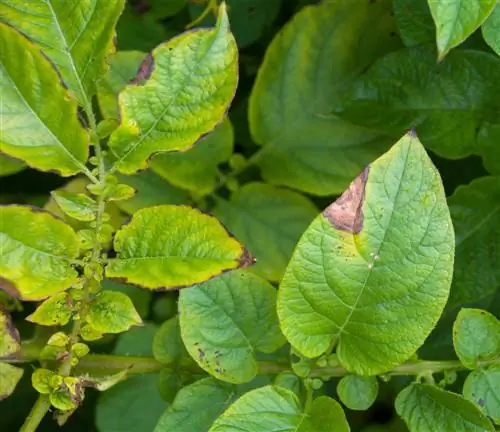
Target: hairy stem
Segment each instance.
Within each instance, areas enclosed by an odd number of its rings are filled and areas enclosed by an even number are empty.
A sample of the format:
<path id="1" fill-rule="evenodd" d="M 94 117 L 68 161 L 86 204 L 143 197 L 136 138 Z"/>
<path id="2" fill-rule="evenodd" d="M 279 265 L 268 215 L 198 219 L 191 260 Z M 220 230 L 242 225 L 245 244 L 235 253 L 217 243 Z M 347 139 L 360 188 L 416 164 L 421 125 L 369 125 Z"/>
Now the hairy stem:
<path id="1" fill-rule="evenodd" d="M 37 428 L 41 422 L 48 411 L 51 405 L 48 395 L 39 395 L 39 396 L 24 423 L 18 432 L 34 432 Z"/>

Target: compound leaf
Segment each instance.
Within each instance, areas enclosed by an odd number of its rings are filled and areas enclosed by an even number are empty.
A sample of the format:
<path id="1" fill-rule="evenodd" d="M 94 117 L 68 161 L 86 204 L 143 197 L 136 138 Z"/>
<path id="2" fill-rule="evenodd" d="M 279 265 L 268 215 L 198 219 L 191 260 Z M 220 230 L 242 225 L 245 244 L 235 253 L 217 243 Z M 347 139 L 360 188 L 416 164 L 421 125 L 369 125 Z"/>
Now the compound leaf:
<path id="1" fill-rule="evenodd" d="M 0 362 L 0 401 L 6 398 L 12 394 L 23 375 L 24 369 L 11 365 L 7 363 Z"/>
<path id="2" fill-rule="evenodd" d="M 236 44 L 230 30 L 225 7 L 221 4 L 216 28 L 209 30 L 205 29 L 187 32 L 157 47 L 141 66 L 138 79 L 146 79 L 144 85 L 128 86 L 119 94 L 119 103 L 121 124 L 111 136 L 109 145 L 118 158 L 114 167 L 127 175 L 147 166 L 147 160 L 153 153 L 165 151 L 187 150 L 203 135 L 211 131 L 222 119 L 235 93 L 238 76 L 237 51 Z"/>
<path id="3" fill-rule="evenodd" d="M 341 192 L 362 167 L 378 156 L 388 147 L 390 140 L 387 136 L 358 127 L 328 114 L 339 95 L 339 90 L 379 56 L 399 45 L 391 12 L 391 1 L 386 0 L 376 1 L 355 0 L 328 2 L 303 8 L 277 35 L 268 48 L 250 97 L 249 120 L 253 140 L 262 147 L 257 162 L 266 181 L 287 186 L 318 195 L 329 195 Z"/>
<path id="4" fill-rule="evenodd" d="M 494 432 L 494 428 L 488 420 L 475 405 L 457 394 L 446 391 L 432 385 L 418 384 L 412 384 L 399 393 L 395 403 L 397 413 L 402 417 L 411 432 L 447 432 L 451 431 L 472 432 Z"/>
<path id="5" fill-rule="evenodd" d="M 232 383 L 248 382 L 256 376 L 258 369 L 256 352 L 272 353 L 286 343 L 279 329 L 276 311 L 276 289 L 267 282 L 248 272 L 241 271 L 228 274 L 181 292 L 179 300 L 181 335 L 188 351 L 198 365 L 217 378 Z"/>
<path id="6" fill-rule="evenodd" d="M 318 398 L 313 402 L 310 412 L 304 413 L 297 397 L 293 392 L 284 388 L 269 385 L 246 393 L 230 406 L 214 423 L 208 432 L 231 432 L 238 430 L 251 432 L 266 431 L 313 432 L 324 432 L 332 430 L 340 432 L 346 432 L 350 430 L 345 418 L 344 412 L 338 403 L 332 399 L 325 396 Z"/>
<path id="7" fill-rule="evenodd" d="M 500 425 L 500 366 L 496 365 L 485 369 L 479 369 L 474 371 L 469 374 L 464 384 L 463 393 L 465 398 L 473 402 L 487 415 L 492 418 L 495 423 Z"/>
<path id="8" fill-rule="evenodd" d="M 40 209 L 14 205 L 0 207 L 0 249 L 2 253 L 0 257 L 0 287 L 12 295 L 21 299 L 31 301 L 41 300 L 65 290 L 77 281 L 77 273 L 72 266 L 72 262 L 79 254 L 79 244 L 77 236 L 72 228 L 49 213 Z"/>
<path id="9" fill-rule="evenodd" d="M 495 293 L 500 283 L 500 251 L 498 247 L 500 240 L 500 177 L 484 177 L 473 180 L 469 185 L 459 186 L 448 200 L 450 210 L 456 235 L 456 243 L 455 264 L 452 288 L 448 307 L 452 308 L 459 305 L 476 301 Z"/>
<path id="10" fill-rule="evenodd" d="M 456 353 L 462 364 L 470 369 L 474 369 L 479 367 L 479 361 L 490 360 L 500 356 L 500 321 L 487 311 L 476 309 L 461 309 L 453 326 L 453 340 Z"/>
<path id="11" fill-rule="evenodd" d="M 500 4 L 497 4 L 488 18 L 482 25 L 482 32 L 484 39 L 489 46 L 500 56 Z"/>
<path id="12" fill-rule="evenodd" d="M 229 405 L 234 399 L 236 394 L 234 386 L 217 380 L 213 378 L 205 378 L 185 387 L 180 390 L 171 406 L 167 408 L 159 420 L 153 432 L 191 432 L 208 431 L 210 427 L 217 418 Z"/>
<path id="13" fill-rule="evenodd" d="M 151 169 L 174 185 L 178 187 L 196 192 L 198 194 L 205 195 L 211 193 L 215 189 L 217 178 L 219 174 L 218 165 L 223 162 L 226 162 L 230 157 L 233 150 L 234 134 L 230 121 L 226 119 L 210 133 L 199 141 L 190 149 L 184 152 L 175 152 L 157 155 L 151 162 Z"/>
<path id="14" fill-rule="evenodd" d="M 247 252 L 225 229 L 217 219 L 190 207 L 163 205 L 140 210 L 135 213 L 130 223 L 116 233 L 113 243 L 118 256 L 110 260 L 106 270 L 107 277 L 124 279 L 128 283 L 136 284 L 149 289 L 174 289 L 199 283 L 225 272 L 249 265 L 251 260 Z"/>
<path id="15" fill-rule="evenodd" d="M 422 344 L 435 325 L 442 312 L 448 298 L 453 268 L 454 237 L 452 224 L 439 174 L 416 137 L 409 134 L 401 139 L 392 149 L 369 166 L 353 182 L 343 195 L 314 220 L 299 241 L 281 284 L 278 294 L 278 313 L 282 329 L 286 337 L 297 350 L 307 357 L 315 357 L 324 353 L 332 344 L 336 344 L 339 361 L 348 371 L 361 375 L 373 375 L 384 372 L 409 359 Z"/>
<path id="16" fill-rule="evenodd" d="M 124 6 L 124 0 L 48 0 L 29 3 L 29 8 L 24 0 L 3 0 L 0 6 L 0 18 L 23 33 L 43 49 L 48 58 L 56 65 L 67 88 L 74 94 L 81 105 L 87 110 L 92 110 L 90 98 L 96 91 L 95 84 L 107 68 L 106 59 L 110 52 L 114 51 L 113 41 L 115 26 Z M 57 111 L 51 111 L 52 115 Z"/>
<path id="17" fill-rule="evenodd" d="M 439 56 L 439 60 L 442 60 L 450 50 L 460 44 L 479 28 L 493 10 L 497 2 L 496 0 L 469 0 L 465 1 L 459 0 L 428 0 L 431 13 L 436 26 L 436 39 Z"/>
<path id="18" fill-rule="evenodd" d="M 84 164 L 88 158 L 89 136 L 77 118 L 77 104 L 63 86 L 55 69 L 35 45 L 8 25 L 0 24 L 0 92 L 2 96 L 0 107 L 0 115 L 2 119 L 2 133 L 0 141 L 0 150 L 9 155 L 22 160 L 32 167 L 45 171 L 54 170 L 64 177 L 86 170 Z M 4 9 L 3 2 L 0 9 Z"/>
<path id="19" fill-rule="evenodd" d="M 451 53 L 443 62 L 437 63 L 435 57 L 435 48 L 428 44 L 393 52 L 380 59 L 360 78 L 348 86 L 334 112 L 352 123 L 372 129 L 395 135 L 399 135 L 414 127 L 423 144 L 441 156 L 448 158 L 461 158 L 480 151 L 476 143 L 478 130 L 486 119 L 497 119 L 500 106 L 499 100 L 500 84 L 496 77 L 500 76 L 500 59 L 486 52 L 467 50 L 458 50 Z"/>
<path id="20" fill-rule="evenodd" d="M 10 315 L 4 310 L 0 307 L 0 358 L 8 358 L 16 355 L 16 353 L 21 349 L 19 333 L 13 325 Z"/>
<path id="21" fill-rule="evenodd" d="M 262 183 L 249 183 L 234 193 L 228 201 L 218 197 L 214 212 L 221 220 L 248 248 L 257 261 L 252 270 L 262 277 L 274 281 L 280 281 L 293 250 L 300 236 L 317 214 L 317 208 L 309 199 L 298 193 Z"/>

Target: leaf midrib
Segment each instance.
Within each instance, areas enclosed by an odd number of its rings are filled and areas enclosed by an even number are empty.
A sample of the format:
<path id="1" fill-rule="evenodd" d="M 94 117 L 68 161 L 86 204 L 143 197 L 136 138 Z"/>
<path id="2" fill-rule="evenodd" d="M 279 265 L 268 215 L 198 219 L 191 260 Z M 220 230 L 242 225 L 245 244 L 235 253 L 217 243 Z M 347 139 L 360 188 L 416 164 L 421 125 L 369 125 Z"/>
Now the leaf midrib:
<path id="1" fill-rule="evenodd" d="M 340 338 L 345 328 L 354 314 L 367 286 L 375 267 L 373 264 L 373 268 L 368 268 L 368 271 L 362 286 L 357 297 L 348 314 L 344 322 L 333 336 Z M 392 222 L 398 197 L 402 189 L 401 186 L 401 182 L 400 182 L 394 199 L 393 204 L 388 222 L 382 239 L 375 255 L 378 255 L 381 249 L 385 242 L 386 237 Z M 401 174 L 401 178 L 403 178 L 406 170 L 409 156 L 410 152 L 410 148 L 408 147 L 405 159 L 404 166 L 403 170 Z M 352 234 L 353 241 L 355 244 L 356 239 L 354 234 Z"/>
<path id="2" fill-rule="evenodd" d="M 124 160 L 140 145 L 145 141 L 147 137 L 156 130 L 156 127 L 170 109 L 172 105 L 177 99 L 178 96 L 186 86 L 186 83 L 191 76 L 192 72 L 205 60 L 205 58 L 210 52 L 213 45 L 213 40 L 211 44 L 206 51 L 201 59 L 197 62 L 191 68 L 187 69 L 182 81 L 173 95 L 170 101 L 161 112 L 154 122 L 151 126 L 141 138 L 130 146 L 130 147 L 120 158 L 116 160 L 114 165 L 110 171 L 114 171 L 118 164 Z M 197 48 L 197 53 L 202 44 L 200 40 L 200 43 Z M 203 31 L 202 29 L 197 31 Z M 217 31 L 220 29 L 216 29 Z"/>
<path id="3" fill-rule="evenodd" d="M 69 263 L 75 258 L 73 257 L 66 256 L 60 255 L 55 255 L 32 246 L 25 243 L 13 237 L 8 233 L 4 233 L 7 237 L 9 239 L 13 242 L 25 248 L 40 254 L 46 255 L 59 261 L 68 261 Z M 2 251 L 3 253 L 3 249 L 2 247 Z"/>
<path id="4" fill-rule="evenodd" d="M 61 141 L 52 131 L 46 123 L 42 119 L 33 109 L 24 96 L 20 91 L 16 83 L 12 78 L 4 67 L 5 75 L 11 84 L 11 86 L 24 104 L 29 110 L 33 117 L 38 120 L 39 124 L 43 126 L 43 128 L 49 135 L 53 140 L 63 151 L 76 165 L 83 172 L 87 171 L 86 166 L 76 158 L 76 157 Z"/>

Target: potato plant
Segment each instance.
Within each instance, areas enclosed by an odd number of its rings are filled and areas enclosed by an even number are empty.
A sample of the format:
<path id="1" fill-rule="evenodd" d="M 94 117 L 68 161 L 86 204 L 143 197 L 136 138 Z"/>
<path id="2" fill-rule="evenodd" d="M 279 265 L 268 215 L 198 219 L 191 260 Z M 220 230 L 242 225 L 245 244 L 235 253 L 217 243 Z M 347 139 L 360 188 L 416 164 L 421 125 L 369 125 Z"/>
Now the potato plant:
<path id="1" fill-rule="evenodd" d="M 500 425 L 500 5 L 496 0 L 321 0 L 134 0 L 0 0 L 0 172 L 2 179 L 0 215 L 0 395 L 0 430 L 24 432 L 62 430 L 113 432 L 348 432 L 406 431 L 415 432 L 494 432 Z"/>

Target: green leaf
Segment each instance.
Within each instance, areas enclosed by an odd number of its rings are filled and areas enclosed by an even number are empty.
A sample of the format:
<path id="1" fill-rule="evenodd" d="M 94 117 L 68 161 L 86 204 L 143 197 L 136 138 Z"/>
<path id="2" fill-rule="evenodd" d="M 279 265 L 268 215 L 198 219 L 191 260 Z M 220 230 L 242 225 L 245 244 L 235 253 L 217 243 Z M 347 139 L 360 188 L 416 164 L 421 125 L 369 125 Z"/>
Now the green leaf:
<path id="1" fill-rule="evenodd" d="M 0 362 L 0 401 L 6 398 L 12 394 L 23 375 L 24 371 L 23 369 L 9 364 Z"/>
<path id="2" fill-rule="evenodd" d="M 2 136 L 0 142 L 0 151 L 24 161 L 32 167 L 45 171 L 56 171 L 64 177 L 86 170 L 84 164 L 88 158 L 89 136 L 77 118 L 77 105 L 60 81 L 57 72 L 36 46 L 8 25 L 0 24 L 0 92 L 2 96 L 2 103 L 0 107 L 0 115 L 2 119 Z M 4 11 L 5 5 L 1 4 L 0 11 Z M 27 15 L 22 18 L 27 23 Z"/>
<path id="3" fill-rule="evenodd" d="M 273 23 L 279 14 L 282 0 L 227 0 L 229 20 L 233 28 L 234 35 L 239 47 L 243 48 L 255 42 L 264 34 L 269 32 Z M 193 19 L 197 18 L 203 11 L 206 5 L 202 4 L 195 4 L 192 1 L 189 5 L 189 10 L 190 14 Z M 205 26 L 212 25 L 214 21 L 213 15 L 210 15 L 199 24 Z"/>
<path id="4" fill-rule="evenodd" d="M 487 311 L 476 309 L 462 309 L 459 313 L 453 327 L 453 340 L 456 353 L 462 364 L 470 369 L 475 369 L 480 366 L 479 362 L 493 359 L 500 356 L 500 321 Z"/>
<path id="5" fill-rule="evenodd" d="M 248 248 L 250 253 L 257 259 L 257 263 L 252 269 L 260 276 L 273 281 L 280 281 L 293 250 L 300 236 L 319 211 L 309 199 L 297 193 L 262 183 L 248 183 L 234 193 L 228 201 L 218 198 L 216 202 L 214 213 Z"/>
<path id="6" fill-rule="evenodd" d="M 220 414 L 221 415 L 230 403 L 234 400 L 235 392 L 234 386 L 219 381 L 212 378 L 207 378 L 198 381 L 180 390 L 173 403 L 163 414 L 160 418 L 153 432 L 194 432 L 207 431 Z"/>
<path id="7" fill-rule="evenodd" d="M 7 311 L 0 308 L 0 358 L 9 358 L 15 356 L 20 349 L 21 349 L 19 333 L 13 324 L 10 316 Z"/>
<path id="8" fill-rule="evenodd" d="M 149 2 L 151 9 L 147 11 L 152 15 L 158 18 L 163 19 L 174 15 L 181 11 L 187 4 L 187 0 L 150 0 Z"/>
<path id="9" fill-rule="evenodd" d="M 106 269 L 107 278 L 122 278 L 128 283 L 136 284 L 149 289 L 174 289 L 199 283 L 218 275 L 225 271 L 233 270 L 250 264 L 249 256 L 245 250 L 225 229 L 216 219 L 190 207 L 164 205 L 139 210 L 133 216 L 131 222 L 115 234 L 114 247 L 117 253 L 117 258 L 111 259 Z"/>
<path id="10" fill-rule="evenodd" d="M 152 298 L 152 293 L 148 291 L 140 289 L 136 287 L 108 280 L 103 280 L 102 285 L 103 289 L 122 293 L 128 296 L 131 300 L 136 310 L 142 318 L 146 318 L 148 316 L 151 302 Z"/>
<path id="11" fill-rule="evenodd" d="M 40 300 L 65 290 L 77 282 L 77 273 L 70 264 L 78 255 L 78 239 L 73 229 L 50 214 L 40 209 L 13 205 L 14 206 L 0 206 L 0 248 L 3 252 L 0 256 L 0 287 L 12 295 L 23 300 L 32 301 Z"/>
<path id="12" fill-rule="evenodd" d="M 137 192 L 132 198 L 122 201 L 117 201 L 116 204 L 120 209 L 127 213 L 132 214 L 138 210 L 144 208 L 164 204 L 186 204 L 190 202 L 190 198 L 188 193 L 171 185 L 152 171 L 148 170 L 131 176 L 127 176 L 119 174 L 117 176 L 120 182 L 127 184 L 133 187 Z"/>
<path id="13" fill-rule="evenodd" d="M 153 342 L 153 354 L 156 360 L 166 365 L 173 364 L 184 358 L 190 358 L 182 340 L 180 332 L 179 320 L 177 316 L 176 316 L 163 323 L 156 333 Z"/>
<path id="14" fill-rule="evenodd" d="M 500 425 L 500 366 L 497 365 L 484 369 L 475 370 L 469 374 L 464 384 L 463 393 L 465 398 L 475 403 L 479 408 L 483 410 L 485 414 L 492 418 L 495 423 Z"/>
<path id="15" fill-rule="evenodd" d="M 378 382 L 376 377 L 368 377 L 353 375 L 349 375 L 342 378 L 339 382 L 337 388 L 337 392 L 342 403 L 352 410 L 358 410 L 363 411 L 368 409 L 376 400 L 378 393 Z"/>
<path id="16" fill-rule="evenodd" d="M 423 0 L 394 0 L 393 7 L 396 21 L 400 35 L 406 47 L 415 46 L 434 41 L 435 37 L 435 28 L 431 13 L 427 1 Z"/>
<path id="17" fill-rule="evenodd" d="M 459 186 L 448 200 L 451 215 L 456 234 L 456 244 L 455 265 L 451 295 L 448 304 L 449 308 L 479 300 L 492 294 L 498 289 L 500 278 L 500 251 L 498 247 L 500 240 L 500 177 L 484 177 L 473 180 L 469 185 Z"/>
<path id="18" fill-rule="evenodd" d="M 185 33 L 156 48 L 141 67 L 141 78 L 146 78 L 144 85 L 126 87 L 120 94 L 119 99 L 121 125 L 111 136 L 109 145 L 118 158 L 114 167 L 125 174 L 130 174 L 146 167 L 148 158 L 154 153 L 164 151 L 187 150 L 203 135 L 209 132 L 221 121 L 235 93 L 238 75 L 237 52 L 236 44 L 229 30 L 229 22 L 223 5 L 221 5 L 216 28 L 211 30 L 198 30 Z"/>
<path id="19" fill-rule="evenodd" d="M 298 432 L 328 432 L 334 430 L 337 432 L 350 432 L 350 428 L 342 408 L 338 402 L 331 398 L 326 396 L 321 396 L 314 400 L 310 410 L 308 413 L 308 417 L 304 423 L 299 429 Z"/>
<path id="20" fill-rule="evenodd" d="M 96 411 L 96 424 L 100 432 L 125 432 L 152 431 L 158 419 L 167 406 L 160 396 L 156 387 L 156 374 L 147 375 L 133 376 L 109 389 L 101 394 L 98 401 Z"/>
<path id="21" fill-rule="evenodd" d="M 363 167 L 386 149 L 391 140 L 385 136 L 357 127 L 338 118 L 326 115 L 338 98 L 339 92 L 347 83 L 377 58 L 400 44 L 392 35 L 395 29 L 391 11 L 391 1 L 385 0 L 374 2 L 363 0 L 330 2 L 304 8 L 279 32 L 268 48 L 250 97 L 249 120 L 253 141 L 262 146 L 257 161 L 265 180 L 274 184 L 287 186 L 318 195 L 328 195 L 340 193 Z"/>
<path id="22" fill-rule="evenodd" d="M 436 39 L 439 55 L 438 60 L 442 60 L 451 49 L 459 45 L 481 26 L 495 7 L 497 0 L 450 0 L 446 1 L 436 0 L 428 0 L 429 7 L 436 26 Z"/>
<path id="23" fill-rule="evenodd" d="M 16 28 L 41 47 L 46 55 L 57 67 L 66 86 L 76 97 L 80 104 L 84 106 L 86 110 L 91 110 L 90 97 L 96 92 L 95 85 L 97 80 L 103 75 L 107 68 L 106 57 L 114 50 L 113 39 L 115 26 L 124 4 L 124 0 L 73 0 L 69 2 L 65 0 L 48 0 L 35 3 L 31 2 L 28 8 L 23 0 L 3 0 L 0 9 L 0 19 Z M 57 111 L 51 110 L 52 115 Z"/>
<path id="24" fill-rule="evenodd" d="M 96 408 L 96 424 L 99 432 L 125 432 L 152 431 L 161 413 L 166 409 L 167 405 L 160 397 L 157 387 L 158 374 L 146 374 L 142 375 L 131 376 L 125 381 L 118 383 L 110 389 L 100 394 Z M 120 335 L 114 350 L 114 354 L 127 355 L 150 356 L 153 338 L 157 327 L 153 325 L 147 325 L 143 327 L 134 327 L 125 333 Z"/>
<path id="25" fill-rule="evenodd" d="M 488 420 L 475 405 L 466 400 L 460 395 L 443 390 L 431 385 L 412 384 L 398 394 L 395 404 L 397 413 L 402 417 L 411 432 L 448 432 L 452 431 L 469 432 L 494 432 L 494 428 Z"/>
<path id="26" fill-rule="evenodd" d="M 500 89 L 500 84 L 497 78 L 500 74 L 500 59 L 486 52 L 467 50 L 458 50 L 453 52 L 441 63 L 436 63 L 434 46 L 424 45 L 391 53 L 380 59 L 371 67 L 367 73 L 347 88 L 334 112 L 354 124 L 395 135 L 399 135 L 414 127 L 423 144 L 442 157 L 454 159 L 464 157 L 479 151 L 476 144 L 477 131 L 486 119 L 497 117 L 500 107 L 498 96 Z"/>
<path id="27" fill-rule="evenodd" d="M 64 213 L 75 219 L 82 221 L 90 221 L 95 220 L 97 208 L 97 203 L 91 198 L 85 194 L 62 191 L 53 191 L 51 194 L 57 204 Z"/>
<path id="28" fill-rule="evenodd" d="M 70 295 L 64 292 L 54 295 L 46 300 L 30 315 L 25 319 L 31 322 L 41 325 L 50 326 L 65 326 L 69 321 L 72 314 L 72 300 Z"/>
<path id="29" fill-rule="evenodd" d="M 61 385 L 63 380 L 61 376 L 54 372 L 50 370 L 43 368 L 37 368 L 33 373 L 31 377 L 32 384 L 34 389 L 41 394 L 50 394 L 53 390 Z"/>
<path id="30" fill-rule="evenodd" d="M 152 349 L 154 337 L 158 329 L 156 325 L 147 322 L 144 327 L 133 327 L 128 331 L 119 336 L 113 352 L 116 354 L 125 355 L 152 356 Z"/>
<path id="31" fill-rule="evenodd" d="M 0 177 L 11 175 L 16 173 L 26 168 L 26 165 L 21 161 L 0 154 Z"/>
<path id="32" fill-rule="evenodd" d="M 500 56 L 500 30 L 499 32 L 500 24 L 500 4 L 497 4 L 494 8 L 492 12 L 482 26 L 482 34 L 487 44 Z"/>
<path id="33" fill-rule="evenodd" d="M 241 271 L 228 274 L 181 292 L 179 300 L 179 316 L 182 338 L 189 353 L 199 366 L 217 378 L 232 383 L 241 383 L 248 382 L 256 376 L 258 369 L 256 352 L 272 353 L 284 344 L 285 340 L 279 329 L 276 311 L 276 290 L 270 284 L 248 272 Z"/>
<path id="34" fill-rule="evenodd" d="M 484 122 L 481 127 L 477 135 L 477 153 L 481 155 L 484 167 L 492 174 L 500 174 L 500 151 L 499 153 L 497 144 L 500 139 L 500 124 Z"/>
<path id="35" fill-rule="evenodd" d="M 294 393 L 286 389 L 275 386 L 266 386 L 247 393 L 230 406 L 214 423 L 208 432 L 234 432 L 235 430 L 252 432 L 269 431 L 312 432 L 325 432 L 333 430 L 340 432 L 346 432 L 350 430 L 341 407 L 336 401 L 325 396 L 319 398 L 314 401 L 310 413 L 303 413 L 300 402 Z"/>
<path id="36" fill-rule="evenodd" d="M 213 192 L 216 186 L 217 177 L 219 174 L 218 165 L 228 160 L 232 154 L 234 137 L 233 130 L 230 121 L 226 119 L 210 133 L 195 144 L 195 146 L 185 152 L 180 152 L 161 154 L 155 157 L 151 162 L 151 166 L 152 170 L 167 180 L 175 186 L 189 190 L 194 191 L 198 194 L 205 195 Z"/>
<path id="37" fill-rule="evenodd" d="M 90 302 L 88 314 L 84 317 L 92 328 L 101 333 L 120 333 L 126 331 L 131 327 L 135 325 L 141 325 L 142 321 L 140 316 L 135 309 L 133 304 L 129 297 L 123 293 L 115 291 L 102 291 Z"/>
<path id="38" fill-rule="evenodd" d="M 108 61 L 109 65 L 109 69 L 97 85 L 97 93 L 100 110 L 104 118 L 118 120 L 119 118 L 118 93 L 124 89 L 126 85 L 130 83 L 137 75 L 141 63 L 145 58 L 147 54 L 139 51 L 119 51 L 109 57 Z"/>
<path id="39" fill-rule="evenodd" d="M 454 241 L 453 229 L 439 174 L 416 137 L 409 134 L 401 139 L 392 149 L 365 169 L 351 184 L 344 194 L 315 219 L 299 241 L 281 284 L 278 294 L 278 313 L 282 330 L 287 338 L 297 350 L 307 357 L 318 357 L 336 343 L 339 361 L 348 371 L 361 375 L 376 375 L 408 360 L 422 344 L 433 328 L 442 312 L 448 297 L 453 267 Z"/>
<path id="40" fill-rule="evenodd" d="M 169 31 L 151 13 L 142 14 L 136 13 L 131 6 L 131 2 L 127 2 L 128 6 L 122 14 L 117 24 L 117 48 L 120 50 L 136 50 L 148 52 L 171 37 L 175 36 L 175 32 Z"/>

